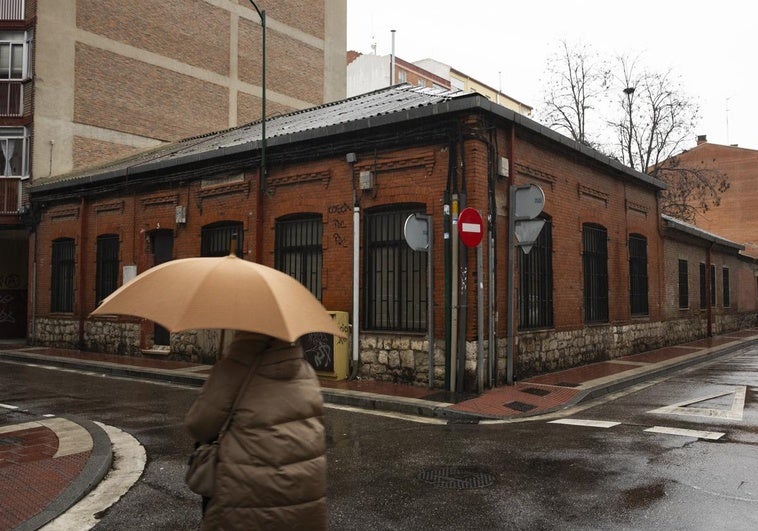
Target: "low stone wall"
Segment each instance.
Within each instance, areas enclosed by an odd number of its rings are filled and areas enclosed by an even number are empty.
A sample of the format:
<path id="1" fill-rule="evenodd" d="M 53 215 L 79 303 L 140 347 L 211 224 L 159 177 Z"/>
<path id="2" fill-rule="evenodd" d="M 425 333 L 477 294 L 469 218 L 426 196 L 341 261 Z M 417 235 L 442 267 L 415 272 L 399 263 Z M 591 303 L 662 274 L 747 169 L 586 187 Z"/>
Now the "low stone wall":
<path id="1" fill-rule="evenodd" d="M 141 332 L 139 323 L 122 323 L 103 320 L 85 321 L 84 350 L 131 356 L 140 356 L 140 338 Z"/>
<path id="2" fill-rule="evenodd" d="M 79 338 L 79 322 L 76 320 L 59 318 L 41 318 L 35 320 L 34 324 L 32 340 L 33 344 L 43 345 L 58 348 L 78 348 Z"/>

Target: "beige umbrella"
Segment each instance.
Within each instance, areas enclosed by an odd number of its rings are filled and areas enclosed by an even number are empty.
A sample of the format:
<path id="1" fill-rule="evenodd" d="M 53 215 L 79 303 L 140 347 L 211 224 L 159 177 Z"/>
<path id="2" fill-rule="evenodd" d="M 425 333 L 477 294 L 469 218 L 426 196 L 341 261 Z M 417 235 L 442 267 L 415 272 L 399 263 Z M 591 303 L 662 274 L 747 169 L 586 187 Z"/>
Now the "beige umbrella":
<path id="1" fill-rule="evenodd" d="M 230 329 L 257 332 L 291 342 L 308 333 L 325 332 L 336 336 L 345 337 L 319 301 L 301 284 L 289 275 L 268 267 L 229 255 L 221 258 L 191 258 L 169 261 L 147 270 L 108 296 L 90 316 L 115 315 L 128 315 L 142 317 L 156 322 L 172 332 L 194 329 Z"/>

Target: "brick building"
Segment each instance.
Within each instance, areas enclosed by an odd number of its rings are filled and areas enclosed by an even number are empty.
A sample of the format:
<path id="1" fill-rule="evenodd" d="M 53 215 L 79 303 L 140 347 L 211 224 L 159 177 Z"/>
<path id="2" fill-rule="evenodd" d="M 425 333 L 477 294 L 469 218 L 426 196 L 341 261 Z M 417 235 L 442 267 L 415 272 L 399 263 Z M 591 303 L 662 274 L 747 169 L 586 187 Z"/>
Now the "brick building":
<path id="1" fill-rule="evenodd" d="M 430 356 L 437 387 L 470 388 L 478 381 L 502 382 L 511 356 L 515 378 L 623 355 L 756 323 L 755 263 L 739 255 L 741 246 L 660 216 L 657 195 L 664 183 L 630 169 L 477 94 L 419 89 L 404 84 L 275 118 L 267 121 L 267 179 L 261 183 L 261 123 L 185 140 L 101 167 L 36 181 L 31 192 L 33 210 L 38 220 L 31 245 L 31 274 L 37 281 L 31 293 L 30 337 L 34 342 L 138 355 L 165 340 L 170 357 L 212 361 L 217 352 L 218 336 L 206 331 L 165 335 L 152 323 L 130 318 L 87 318 L 88 314 L 125 279 L 167 259 L 228 254 L 232 235 L 238 236 L 238 255 L 285 271 L 302 281 L 330 309 L 350 314 L 353 373 L 376 379 L 427 383 Z M 514 254 L 514 311 L 508 316 L 509 258 L 515 241 L 509 236 L 510 190 L 533 183 L 544 191 L 543 228 L 528 254 L 520 247 Z M 729 303 L 699 308 L 695 264 L 702 260 L 728 270 Z M 432 216 L 433 253 L 411 250 L 402 236 L 405 220 L 414 213 Z M 460 245 L 456 218 L 464 206 L 478 210 L 485 220 L 485 236 L 478 250 Z M 672 278 L 684 279 L 688 310 L 680 311 L 680 300 L 670 294 Z M 681 260 L 689 260 L 689 277 L 674 276 Z M 433 346 L 428 342 L 429 307 L 434 313 Z M 435 287 L 430 307 L 426 293 L 430 279 Z M 432 261 L 433 279 L 427 276 L 427 259 Z M 476 322 L 480 299 L 484 323 Z"/>
<path id="2" fill-rule="evenodd" d="M 262 20 L 249 0 L 3 0 L 0 4 L 0 139 L 3 173 L 0 177 L 0 255 L 13 292 L 0 295 L 0 313 L 11 315 L 13 320 L 0 323 L 0 337 L 24 337 L 26 328 L 26 253 L 27 227 L 32 223 L 26 215 L 26 188 L 37 178 L 45 178 L 129 155 L 190 136 L 234 127 L 260 118 L 262 86 Z M 256 5 L 266 11 L 267 58 L 266 95 L 268 114 L 281 114 L 345 97 L 346 1 L 280 2 L 257 0 Z"/>
<path id="3" fill-rule="evenodd" d="M 696 216 L 695 224 L 705 230 L 716 233 L 744 245 L 746 254 L 758 259 L 758 218 L 755 214 L 755 206 L 758 202 L 758 150 L 709 143 L 704 135 L 699 137 L 695 147 L 677 155 L 683 166 L 692 166 L 719 170 L 727 175 L 730 187 L 721 197 L 720 205 Z"/>

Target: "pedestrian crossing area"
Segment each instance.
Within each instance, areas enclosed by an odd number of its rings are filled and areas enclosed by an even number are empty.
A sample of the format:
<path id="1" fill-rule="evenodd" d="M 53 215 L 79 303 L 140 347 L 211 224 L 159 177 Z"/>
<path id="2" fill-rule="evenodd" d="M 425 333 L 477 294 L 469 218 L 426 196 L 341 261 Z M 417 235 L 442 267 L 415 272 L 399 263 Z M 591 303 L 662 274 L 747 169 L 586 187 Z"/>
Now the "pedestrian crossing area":
<path id="1" fill-rule="evenodd" d="M 707 440 L 714 441 L 719 439 L 726 434 L 722 432 L 688 429 L 666 426 L 653 426 L 643 428 L 643 432 L 655 434 L 661 434 L 679 436 Z M 547 422 L 550 424 L 555 424 L 584 427 L 603 429 L 610 429 L 624 424 L 620 422 L 598 420 L 590 419 L 564 418 Z"/>

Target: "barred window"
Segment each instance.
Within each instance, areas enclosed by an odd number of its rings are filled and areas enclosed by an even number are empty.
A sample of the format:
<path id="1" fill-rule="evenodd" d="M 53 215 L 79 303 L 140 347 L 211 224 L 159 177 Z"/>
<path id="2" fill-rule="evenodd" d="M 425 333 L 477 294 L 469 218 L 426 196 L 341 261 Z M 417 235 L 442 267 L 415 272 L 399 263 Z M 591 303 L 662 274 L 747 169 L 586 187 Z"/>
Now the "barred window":
<path id="1" fill-rule="evenodd" d="M 710 304 L 712 307 L 716 305 L 716 269 L 715 265 L 711 265 L 710 272 Z"/>
<path id="2" fill-rule="evenodd" d="M 723 300 L 723 307 L 730 307 L 730 292 L 729 269 L 724 267 L 722 272 L 723 294 L 722 296 Z"/>
<path id="3" fill-rule="evenodd" d="M 704 263 L 700 263 L 699 268 L 700 294 L 700 308 L 705 309 L 707 305 L 706 277 L 706 266 Z"/>
<path id="4" fill-rule="evenodd" d="M 322 246 L 323 224 L 321 215 L 303 215 L 299 216 L 283 218 L 276 221 L 275 230 L 275 268 L 292 276 L 305 286 L 320 300 L 322 295 Z"/>
<path id="5" fill-rule="evenodd" d="M 201 256 L 206 257 L 222 257 L 230 254 L 232 237 L 236 235 L 236 248 L 235 253 L 238 257 L 242 257 L 243 241 L 244 231 L 242 222 L 226 221 L 222 221 L 204 226 L 201 230 Z"/>
<path id="6" fill-rule="evenodd" d="M 603 226 L 592 224 L 583 224 L 583 265 L 584 287 L 584 318 L 586 323 L 603 322 L 608 322 L 608 278 L 607 255 L 607 231 Z"/>
<path id="7" fill-rule="evenodd" d="M 632 234 L 629 238 L 629 263 L 631 315 L 647 315 L 649 310 L 648 305 L 648 287 L 647 264 L 647 241 L 644 236 Z"/>
<path id="8" fill-rule="evenodd" d="M 552 224 L 551 219 L 546 217 L 544 225 L 536 241 L 529 253 L 525 253 L 520 246 L 518 252 L 519 284 L 518 304 L 519 310 L 519 329 L 529 329 L 551 327 L 553 323 L 553 284 L 552 261 Z"/>
<path id="9" fill-rule="evenodd" d="M 388 209 L 384 208 L 365 212 L 365 254 L 366 296 L 365 328 L 376 330 L 425 331 L 427 322 L 427 253 L 412 250 L 405 241 L 403 234 L 404 222 L 410 214 L 424 212 L 424 205 L 398 205 Z"/>
<path id="10" fill-rule="evenodd" d="M 685 260 L 678 260 L 679 274 L 679 309 L 686 309 L 689 307 L 688 286 L 688 262 Z"/>
<path id="11" fill-rule="evenodd" d="M 98 304 L 117 288 L 119 264 L 119 236 L 115 234 L 98 235 L 97 242 L 96 269 L 96 298 Z"/>
<path id="12" fill-rule="evenodd" d="M 51 312 L 73 312 L 74 288 L 74 271 L 75 263 L 74 258 L 75 246 L 74 239 L 68 238 L 62 238 L 52 241 L 51 284 Z"/>

